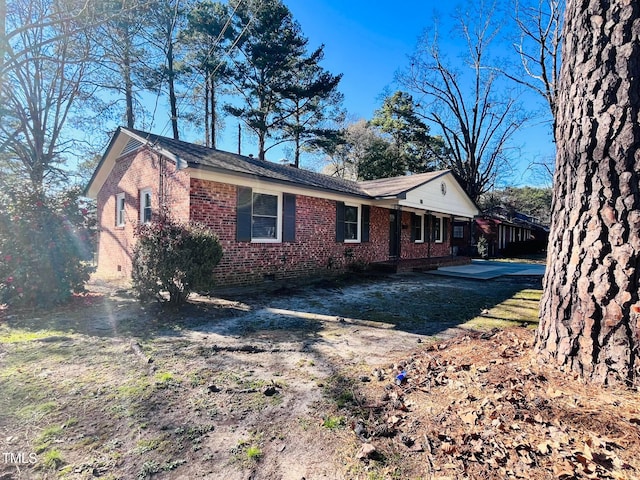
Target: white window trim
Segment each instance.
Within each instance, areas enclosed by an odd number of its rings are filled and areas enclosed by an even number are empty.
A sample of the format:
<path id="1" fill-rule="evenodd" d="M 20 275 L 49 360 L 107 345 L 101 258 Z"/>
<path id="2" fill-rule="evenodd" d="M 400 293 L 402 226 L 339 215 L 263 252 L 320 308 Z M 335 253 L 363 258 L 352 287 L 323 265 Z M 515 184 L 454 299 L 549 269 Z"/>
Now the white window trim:
<path id="1" fill-rule="evenodd" d="M 276 231 L 276 238 L 253 238 L 253 225 L 251 229 L 251 243 L 282 243 L 282 234 L 283 212 L 283 197 L 282 192 L 277 192 L 258 189 L 252 189 L 251 202 L 251 221 L 253 224 L 253 194 L 261 194 L 275 196 L 277 197 L 277 208 Z"/>
<path id="2" fill-rule="evenodd" d="M 116 195 L 116 227 L 124 227 L 126 223 L 126 212 L 125 193 L 121 192 Z M 122 209 L 121 207 L 122 204 Z"/>
<path id="3" fill-rule="evenodd" d="M 421 228 L 421 237 L 420 239 L 416 239 L 415 238 L 414 243 L 424 243 L 425 241 L 425 216 L 422 214 L 416 214 L 420 222 Z"/>
<path id="4" fill-rule="evenodd" d="M 345 203 L 345 207 L 353 207 L 357 208 L 357 221 L 356 232 L 357 234 L 356 239 L 347 239 L 345 234 L 344 243 L 361 243 L 362 218 L 362 206 L 357 204 L 353 204 Z M 343 224 L 347 224 L 346 220 Z"/>
<path id="5" fill-rule="evenodd" d="M 140 190 L 140 195 L 139 214 L 140 224 L 149 223 L 151 222 L 145 222 L 144 219 L 144 209 L 145 207 L 144 200 L 147 194 L 150 196 L 151 202 L 151 208 L 153 208 L 153 202 L 152 189 L 150 188 L 145 188 Z"/>

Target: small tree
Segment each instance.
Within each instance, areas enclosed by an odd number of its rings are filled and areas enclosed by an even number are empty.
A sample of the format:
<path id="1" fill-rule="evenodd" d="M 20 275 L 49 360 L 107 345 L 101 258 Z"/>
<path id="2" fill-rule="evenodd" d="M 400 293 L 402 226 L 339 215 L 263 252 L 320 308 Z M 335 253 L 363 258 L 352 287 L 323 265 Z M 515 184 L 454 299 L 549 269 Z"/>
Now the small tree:
<path id="1" fill-rule="evenodd" d="M 487 238 L 483 235 L 479 238 L 477 245 L 478 255 L 483 259 L 488 259 L 489 255 L 489 246 Z"/>
<path id="2" fill-rule="evenodd" d="M 177 306 L 184 304 L 192 291 L 211 289 L 214 283 L 213 269 L 219 262 L 222 256 L 222 249 L 216 235 L 208 229 L 199 225 L 191 225 L 175 222 L 163 214 L 158 220 L 151 223 L 137 225 L 136 230 L 137 241 L 133 255 L 133 286 L 141 299 L 154 298 L 164 302 L 161 292 L 168 292 L 170 305 Z"/>

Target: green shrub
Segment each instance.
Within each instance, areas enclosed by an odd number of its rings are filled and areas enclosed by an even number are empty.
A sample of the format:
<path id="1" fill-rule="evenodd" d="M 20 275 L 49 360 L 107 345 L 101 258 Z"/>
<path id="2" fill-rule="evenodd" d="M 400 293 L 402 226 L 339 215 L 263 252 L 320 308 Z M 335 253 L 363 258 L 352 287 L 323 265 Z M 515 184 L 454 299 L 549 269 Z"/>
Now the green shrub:
<path id="1" fill-rule="evenodd" d="M 222 256 L 222 249 L 216 235 L 204 226 L 183 224 L 170 219 L 166 214 L 154 221 L 136 226 L 135 232 L 137 239 L 133 254 L 133 264 L 132 277 L 134 289 L 141 299 L 155 298 L 164 302 L 163 292 L 168 292 L 170 304 L 177 306 L 185 303 L 191 291 L 208 290 L 214 286 L 213 269 L 219 262 Z"/>
<path id="2" fill-rule="evenodd" d="M 95 231 L 89 210 L 79 202 L 79 190 L 73 189 L 53 195 L 39 194 L 17 188 L 11 191 L 5 191 L 0 194 L 0 303 L 45 307 L 65 302 L 75 292 L 82 292 L 93 268 L 90 263 L 93 253 Z"/>

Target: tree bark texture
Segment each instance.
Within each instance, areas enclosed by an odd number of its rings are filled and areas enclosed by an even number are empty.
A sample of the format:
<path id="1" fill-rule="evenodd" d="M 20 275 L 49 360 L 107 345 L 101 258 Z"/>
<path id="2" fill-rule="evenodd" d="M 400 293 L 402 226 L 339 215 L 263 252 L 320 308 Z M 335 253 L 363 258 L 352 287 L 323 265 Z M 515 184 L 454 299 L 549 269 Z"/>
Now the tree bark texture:
<path id="1" fill-rule="evenodd" d="M 558 102 L 557 152 L 552 222 L 539 328 L 536 337 L 536 351 L 541 361 L 556 363 L 566 370 L 575 371 L 589 381 L 602 384 L 625 383 L 631 385 L 640 385 L 640 303 L 639 299 L 640 209 L 640 118 L 640 2 L 636 0 L 568 0 L 565 18 L 563 56 Z"/>

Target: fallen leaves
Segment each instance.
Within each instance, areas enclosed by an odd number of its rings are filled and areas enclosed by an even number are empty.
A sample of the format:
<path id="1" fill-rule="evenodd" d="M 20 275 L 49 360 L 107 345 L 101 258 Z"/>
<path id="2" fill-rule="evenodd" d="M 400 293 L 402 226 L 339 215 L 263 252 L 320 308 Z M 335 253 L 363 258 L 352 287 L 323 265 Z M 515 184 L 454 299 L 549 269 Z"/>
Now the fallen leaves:
<path id="1" fill-rule="evenodd" d="M 630 451 L 640 451 L 640 421 L 634 399 L 627 403 L 631 408 L 627 415 L 608 412 L 607 408 L 620 410 L 620 401 L 611 401 L 611 393 L 602 394 L 602 406 L 596 406 L 586 387 L 577 380 L 563 378 L 545 370 L 532 361 L 532 333 L 521 328 L 480 335 L 469 335 L 431 346 L 400 363 L 406 372 L 406 381 L 401 385 L 386 385 L 386 399 L 364 421 L 378 450 L 405 451 L 404 464 L 414 461 L 413 475 L 424 475 L 424 465 L 430 465 L 429 478 L 446 478 L 455 469 L 454 478 L 486 478 L 571 479 L 577 478 L 626 479 L 640 478 L 640 462 Z M 607 435 L 628 432 L 612 440 Z"/>

